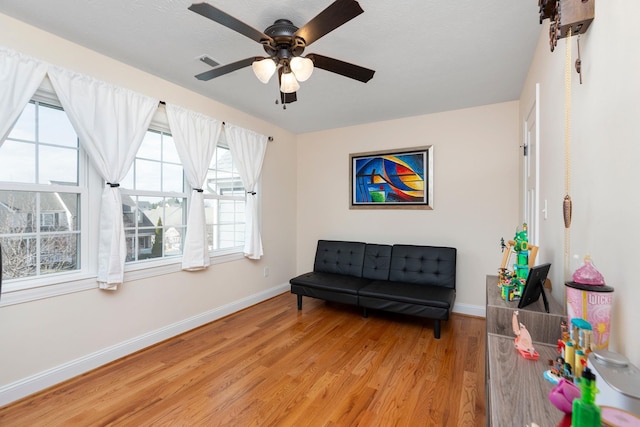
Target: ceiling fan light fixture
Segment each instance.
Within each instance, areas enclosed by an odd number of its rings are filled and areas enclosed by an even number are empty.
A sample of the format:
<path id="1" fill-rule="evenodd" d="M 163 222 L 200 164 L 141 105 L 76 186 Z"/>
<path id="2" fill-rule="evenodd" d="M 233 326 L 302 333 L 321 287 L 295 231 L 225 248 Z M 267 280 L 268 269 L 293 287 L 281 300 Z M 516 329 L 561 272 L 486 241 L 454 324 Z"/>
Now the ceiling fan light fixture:
<path id="1" fill-rule="evenodd" d="M 306 81 L 312 74 L 314 69 L 314 65 L 312 60 L 308 58 L 298 56 L 291 59 L 290 64 L 291 70 L 295 75 L 297 81 L 302 82 Z"/>
<path id="2" fill-rule="evenodd" d="M 281 92 L 286 93 L 293 93 L 299 90 L 300 86 L 295 76 L 292 72 L 282 73 L 281 80 L 281 84 L 280 88 Z"/>
<path id="3" fill-rule="evenodd" d="M 275 61 L 270 58 L 266 58 L 261 60 L 252 62 L 252 66 L 253 72 L 260 81 L 265 84 L 269 81 L 271 77 L 275 72 L 277 67 Z"/>

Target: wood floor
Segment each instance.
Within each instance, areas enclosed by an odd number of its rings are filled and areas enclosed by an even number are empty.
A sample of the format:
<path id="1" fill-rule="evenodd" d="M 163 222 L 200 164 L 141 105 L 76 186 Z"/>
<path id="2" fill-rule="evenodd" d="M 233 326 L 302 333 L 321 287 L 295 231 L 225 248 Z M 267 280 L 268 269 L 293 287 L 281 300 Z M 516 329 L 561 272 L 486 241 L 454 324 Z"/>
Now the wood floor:
<path id="1" fill-rule="evenodd" d="M 36 395 L 0 409 L 0 426 L 384 426 L 485 426 L 484 376 L 485 319 L 457 315 L 443 324 L 441 340 L 433 339 L 432 321 L 372 311 L 366 319 L 357 308 L 304 298 L 302 311 L 297 310 L 295 296 L 287 293 L 139 352 Z"/>

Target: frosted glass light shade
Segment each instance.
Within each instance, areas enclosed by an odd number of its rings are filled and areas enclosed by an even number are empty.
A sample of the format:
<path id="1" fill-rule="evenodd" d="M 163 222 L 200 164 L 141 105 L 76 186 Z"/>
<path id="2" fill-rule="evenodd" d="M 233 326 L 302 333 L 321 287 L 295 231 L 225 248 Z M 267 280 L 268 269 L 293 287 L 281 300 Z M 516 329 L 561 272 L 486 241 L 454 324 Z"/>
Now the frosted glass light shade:
<path id="1" fill-rule="evenodd" d="M 256 76 L 262 83 L 266 84 L 274 73 L 276 69 L 276 63 L 270 58 L 266 58 L 261 60 L 252 62 L 252 67 L 253 71 Z"/>
<path id="2" fill-rule="evenodd" d="M 296 78 L 292 72 L 287 73 L 283 73 L 281 77 L 281 85 L 280 90 L 284 93 L 293 93 L 297 91 L 300 87 Z"/>
<path id="3" fill-rule="evenodd" d="M 291 59 L 290 64 L 291 70 L 295 75 L 296 79 L 300 82 L 306 81 L 311 75 L 314 69 L 314 65 L 311 59 L 297 56 Z"/>

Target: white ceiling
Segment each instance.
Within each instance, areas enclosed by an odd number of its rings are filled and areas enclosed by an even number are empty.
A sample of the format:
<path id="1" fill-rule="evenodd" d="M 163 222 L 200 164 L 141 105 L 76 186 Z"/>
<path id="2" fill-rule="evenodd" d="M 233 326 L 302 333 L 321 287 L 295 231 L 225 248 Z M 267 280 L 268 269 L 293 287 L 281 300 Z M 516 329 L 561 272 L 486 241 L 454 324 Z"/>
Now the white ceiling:
<path id="1" fill-rule="evenodd" d="M 85 46 L 296 133 L 307 132 L 515 100 L 519 97 L 541 28 L 536 0 L 405 0 L 389 1 L 359 0 L 363 13 L 307 47 L 304 54 L 317 53 L 376 70 L 373 79 L 366 84 L 320 69 L 315 70 L 309 81 L 301 83 L 297 102 L 288 105 L 286 111 L 274 102 L 280 96 L 275 77 L 266 86 L 259 82 L 248 67 L 206 82 L 196 80 L 193 76 L 211 68 L 197 59 L 204 53 L 222 64 L 264 54 L 262 47 L 254 41 L 187 9 L 192 0 L 1 0 L 0 12 Z M 333 0 L 302 1 L 298 0 L 208 0 L 211 4 L 262 32 L 278 18 L 290 19 L 299 28 L 326 8 Z"/>

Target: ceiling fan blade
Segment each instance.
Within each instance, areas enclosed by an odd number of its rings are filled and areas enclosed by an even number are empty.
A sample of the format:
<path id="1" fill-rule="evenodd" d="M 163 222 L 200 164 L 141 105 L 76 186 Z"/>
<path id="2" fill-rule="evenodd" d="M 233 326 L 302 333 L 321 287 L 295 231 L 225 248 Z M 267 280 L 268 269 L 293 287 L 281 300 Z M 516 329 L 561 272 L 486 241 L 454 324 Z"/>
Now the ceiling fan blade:
<path id="1" fill-rule="evenodd" d="M 318 68 L 345 76 L 366 83 L 374 76 L 375 71 L 370 69 L 332 58 L 316 54 L 309 54 L 305 56 L 314 62 L 314 66 Z"/>
<path id="2" fill-rule="evenodd" d="M 302 27 L 297 30 L 294 36 L 298 36 L 305 40 L 306 46 L 311 44 L 320 38 L 364 12 L 357 1 L 353 0 L 337 0 Z"/>
<path id="3" fill-rule="evenodd" d="M 214 7 L 207 3 L 201 2 L 203 3 L 193 3 L 188 9 L 229 28 L 259 43 L 265 43 L 272 44 L 273 40 L 271 37 L 261 32 L 226 13 Z"/>
<path id="4" fill-rule="evenodd" d="M 237 70 L 251 65 L 255 60 L 265 59 L 261 57 L 250 57 L 245 59 L 229 64 L 215 68 L 211 70 L 201 73 L 195 76 L 199 80 L 207 81 L 212 79 L 226 74 Z"/>

